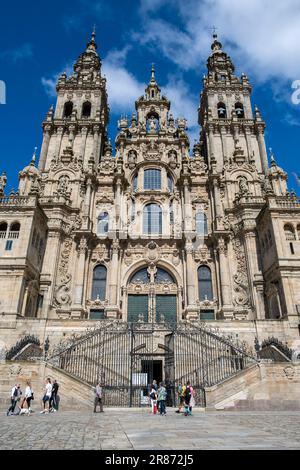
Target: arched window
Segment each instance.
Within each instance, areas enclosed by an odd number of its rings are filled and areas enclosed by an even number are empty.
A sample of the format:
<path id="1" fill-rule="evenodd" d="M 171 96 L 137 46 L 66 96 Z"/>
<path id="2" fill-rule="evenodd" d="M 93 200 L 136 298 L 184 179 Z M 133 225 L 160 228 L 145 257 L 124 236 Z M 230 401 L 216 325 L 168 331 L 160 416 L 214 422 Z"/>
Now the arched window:
<path id="1" fill-rule="evenodd" d="M 158 169 L 146 169 L 148 170 L 144 170 L 144 189 L 147 190 L 160 190 L 161 188 L 161 171 Z"/>
<path id="2" fill-rule="evenodd" d="M 167 176 L 168 188 L 169 192 L 172 192 L 174 187 L 174 184 L 172 176 L 169 173 Z"/>
<path id="3" fill-rule="evenodd" d="M 242 104 L 238 102 L 238 103 L 235 104 L 235 110 L 238 118 L 240 119 L 245 117 L 244 112 L 244 108 L 243 104 Z"/>
<path id="4" fill-rule="evenodd" d="M 8 238 L 17 238 L 19 237 L 20 227 L 20 223 L 16 222 L 14 223 L 12 223 L 9 230 Z"/>
<path id="5" fill-rule="evenodd" d="M 205 214 L 202 212 L 198 212 L 196 215 L 196 229 L 197 235 L 204 236 L 206 236 L 208 232 L 207 222 L 207 218 Z"/>
<path id="6" fill-rule="evenodd" d="M 223 118 L 227 118 L 227 116 L 226 105 L 224 103 L 220 102 L 219 104 L 218 102 L 218 117 L 222 119 Z"/>
<path id="7" fill-rule="evenodd" d="M 73 102 L 69 101 L 65 103 L 64 108 L 63 116 L 64 118 L 68 118 L 71 117 L 73 109 Z"/>
<path id="8" fill-rule="evenodd" d="M 94 268 L 93 275 L 92 296 L 92 300 L 96 300 L 98 299 L 102 301 L 104 301 L 106 297 L 106 287 L 107 271 L 106 267 L 102 265 L 99 265 Z"/>
<path id="9" fill-rule="evenodd" d="M 213 300 L 213 291 L 212 286 L 211 271 L 209 267 L 207 266 L 200 266 L 198 269 L 198 280 L 199 296 L 199 300 L 202 301 L 208 300 L 211 301 Z"/>
<path id="10" fill-rule="evenodd" d="M 156 204 L 149 204 L 145 206 L 143 213 L 143 230 L 144 234 L 161 234 L 162 232 L 162 212 L 160 206 Z"/>
<path id="11" fill-rule="evenodd" d="M 2 239 L 6 238 L 7 231 L 8 225 L 6 222 L 2 222 L 1 224 L 0 222 L 0 238 Z"/>
<path id="12" fill-rule="evenodd" d="M 148 284 L 150 281 L 149 273 L 147 268 L 143 268 L 134 273 L 130 279 L 129 284 Z M 176 283 L 176 282 L 172 275 L 164 269 L 159 267 L 158 266 L 157 271 L 155 277 L 155 283 L 158 284 L 173 283 L 171 284 Z"/>
<path id="13" fill-rule="evenodd" d="M 109 220 L 109 216 L 107 212 L 103 212 L 98 216 L 97 233 L 100 234 L 104 234 L 108 233 Z"/>
<path id="14" fill-rule="evenodd" d="M 289 224 L 285 224 L 284 227 L 285 234 L 286 240 L 296 240 L 296 237 L 295 232 L 293 226 Z"/>
<path id="15" fill-rule="evenodd" d="M 131 203 L 131 221 L 133 222 L 135 220 L 136 212 L 136 205 L 135 200 L 132 200 Z"/>
<path id="16" fill-rule="evenodd" d="M 133 178 L 132 183 L 133 191 L 135 192 L 137 191 L 138 183 L 138 175 L 135 175 Z"/>
<path id="17" fill-rule="evenodd" d="M 89 101 L 85 101 L 87 102 L 83 103 L 82 110 L 82 116 L 83 118 L 87 118 L 90 117 L 91 113 L 91 103 Z"/>

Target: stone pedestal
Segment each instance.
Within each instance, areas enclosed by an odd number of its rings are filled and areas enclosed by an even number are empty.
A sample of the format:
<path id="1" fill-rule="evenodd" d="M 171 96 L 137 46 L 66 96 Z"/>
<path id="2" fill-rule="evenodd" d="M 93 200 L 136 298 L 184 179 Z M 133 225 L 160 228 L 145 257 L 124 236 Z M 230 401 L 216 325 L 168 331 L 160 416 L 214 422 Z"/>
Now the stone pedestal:
<path id="1" fill-rule="evenodd" d="M 196 305 L 192 305 L 190 306 L 186 307 L 184 315 L 186 320 L 192 321 L 199 320 L 199 310 Z"/>
<path id="2" fill-rule="evenodd" d="M 106 313 L 106 317 L 112 319 L 117 319 L 121 318 L 120 312 L 118 307 L 117 306 L 113 306 L 105 309 Z"/>

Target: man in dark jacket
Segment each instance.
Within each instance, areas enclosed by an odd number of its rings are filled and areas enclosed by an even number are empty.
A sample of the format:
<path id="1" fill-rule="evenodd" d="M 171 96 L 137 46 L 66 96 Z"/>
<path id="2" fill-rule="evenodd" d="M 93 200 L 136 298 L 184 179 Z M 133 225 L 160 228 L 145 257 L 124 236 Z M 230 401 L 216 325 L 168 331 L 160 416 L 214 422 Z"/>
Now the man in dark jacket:
<path id="1" fill-rule="evenodd" d="M 49 408 L 51 412 L 56 412 L 58 408 L 58 404 L 57 395 L 59 386 L 56 380 L 54 380 L 52 386 L 52 391 L 49 404 Z"/>

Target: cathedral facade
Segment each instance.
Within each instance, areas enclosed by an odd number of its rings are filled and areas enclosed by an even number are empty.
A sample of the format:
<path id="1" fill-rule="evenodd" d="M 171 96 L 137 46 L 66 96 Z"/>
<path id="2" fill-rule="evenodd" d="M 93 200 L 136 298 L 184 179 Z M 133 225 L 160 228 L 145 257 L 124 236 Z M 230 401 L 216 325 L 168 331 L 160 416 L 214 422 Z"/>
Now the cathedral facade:
<path id="1" fill-rule="evenodd" d="M 224 333 L 240 338 L 249 344 L 273 336 L 295 350 L 299 349 L 300 279 L 300 200 L 287 189 L 287 174 L 277 166 L 273 154 L 269 162 L 265 142 L 265 123 L 259 110 L 251 105 L 251 86 L 247 75 L 236 76 L 234 64 L 215 35 L 207 65 L 208 71 L 203 80 L 199 109 L 199 140 L 191 150 L 185 118 L 174 119 L 170 110 L 170 102 L 162 93 L 152 68 L 150 80 L 144 95 L 137 99 L 132 117 L 120 119 L 114 154 L 107 132 L 109 113 L 106 79 L 101 74 L 101 63 L 94 34 L 74 66 L 74 73 L 69 77 L 64 73 L 58 78 L 56 106 L 50 108 L 43 123 L 43 139 L 38 165 L 34 155 L 30 164 L 19 173 L 19 190 L 5 196 L 5 176 L 1 177 L 0 222 L 0 336 L 2 348 L 9 349 L 24 335 L 35 335 L 42 345 L 47 338 L 52 346 L 74 332 L 83 332 L 97 322 L 159 323 L 202 322 L 216 326 Z"/>

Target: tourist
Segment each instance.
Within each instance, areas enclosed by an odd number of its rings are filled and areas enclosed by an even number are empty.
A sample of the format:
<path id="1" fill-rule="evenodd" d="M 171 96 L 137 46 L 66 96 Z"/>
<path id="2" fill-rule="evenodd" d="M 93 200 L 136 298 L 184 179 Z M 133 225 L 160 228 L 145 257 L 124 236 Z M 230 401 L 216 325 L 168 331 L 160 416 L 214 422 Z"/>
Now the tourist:
<path id="1" fill-rule="evenodd" d="M 11 405 L 8 410 L 7 412 L 7 416 L 10 415 L 14 415 L 15 408 L 17 403 L 20 399 L 20 397 L 22 394 L 21 387 L 20 389 L 20 384 L 15 384 L 11 391 L 11 395 L 10 397 L 11 401 Z"/>
<path id="2" fill-rule="evenodd" d="M 178 401 L 178 410 L 176 410 L 176 413 L 180 413 L 182 408 L 184 405 L 184 399 L 186 386 L 182 380 L 181 384 L 180 382 L 177 389 Z"/>
<path id="3" fill-rule="evenodd" d="M 192 413 L 193 399 L 192 401 L 193 393 L 193 388 L 191 385 L 190 381 L 187 381 L 186 388 L 184 393 L 185 415 L 186 416 L 191 415 Z"/>
<path id="4" fill-rule="evenodd" d="M 102 402 L 103 395 L 103 391 L 100 382 L 96 385 L 94 392 L 95 392 L 94 407 L 94 413 L 96 413 L 96 409 L 99 404 L 100 407 L 100 412 L 104 412 L 103 407 L 103 400 Z"/>
<path id="5" fill-rule="evenodd" d="M 149 395 L 151 403 L 151 412 L 154 414 L 156 414 L 157 410 L 157 392 L 153 385 L 152 387 Z"/>
<path id="6" fill-rule="evenodd" d="M 157 392 L 158 396 L 158 399 L 160 403 L 160 414 L 161 416 L 165 416 L 166 414 L 166 404 L 167 392 L 165 387 L 163 383 L 161 381 Z"/>
<path id="7" fill-rule="evenodd" d="M 45 388 L 43 399 L 42 398 L 43 404 L 43 410 L 39 413 L 45 413 L 50 411 L 50 405 L 49 407 L 50 400 L 52 393 L 52 388 L 51 379 L 49 378 L 47 378 Z M 48 401 L 48 411 L 46 408 L 46 404 Z"/>
<path id="8" fill-rule="evenodd" d="M 58 403 L 57 394 L 59 386 L 59 385 L 56 380 L 54 380 L 52 386 L 52 391 L 49 403 L 49 408 L 50 412 L 56 412 L 58 409 Z"/>
<path id="9" fill-rule="evenodd" d="M 26 415 L 24 414 L 30 415 L 31 411 L 32 411 L 30 407 L 31 400 L 33 400 L 34 399 L 32 390 L 31 385 L 29 381 L 27 381 L 26 384 L 25 392 L 23 401 L 21 406 L 20 415 Z M 25 408 L 24 409 L 25 402 L 27 407 Z"/>

